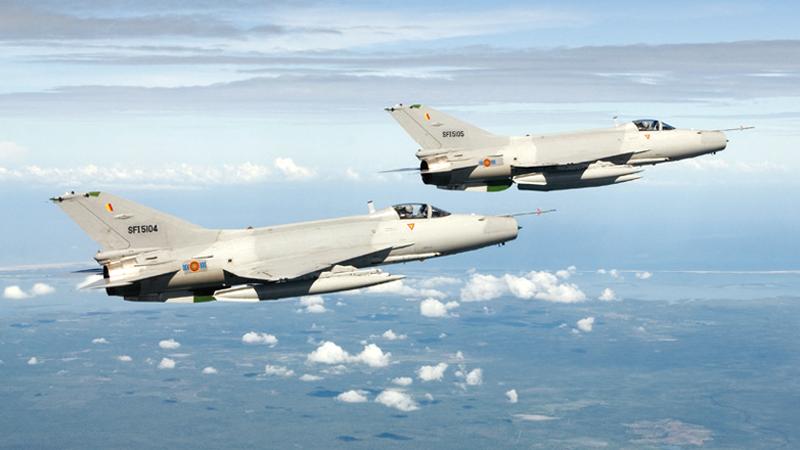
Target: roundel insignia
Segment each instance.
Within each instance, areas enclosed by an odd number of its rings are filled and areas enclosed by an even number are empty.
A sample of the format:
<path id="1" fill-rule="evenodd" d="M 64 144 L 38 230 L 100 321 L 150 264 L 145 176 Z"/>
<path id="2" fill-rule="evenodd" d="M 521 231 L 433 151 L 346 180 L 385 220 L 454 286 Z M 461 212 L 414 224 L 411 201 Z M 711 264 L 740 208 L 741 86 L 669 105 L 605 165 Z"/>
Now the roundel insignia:
<path id="1" fill-rule="evenodd" d="M 194 260 L 192 260 L 189 264 L 189 270 L 192 272 L 198 272 L 200 269 L 200 264 L 198 261 Z"/>
<path id="2" fill-rule="evenodd" d="M 492 163 L 493 162 L 489 159 L 487 158 L 483 160 L 483 166 L 486 167 L 490 167 Z"/>

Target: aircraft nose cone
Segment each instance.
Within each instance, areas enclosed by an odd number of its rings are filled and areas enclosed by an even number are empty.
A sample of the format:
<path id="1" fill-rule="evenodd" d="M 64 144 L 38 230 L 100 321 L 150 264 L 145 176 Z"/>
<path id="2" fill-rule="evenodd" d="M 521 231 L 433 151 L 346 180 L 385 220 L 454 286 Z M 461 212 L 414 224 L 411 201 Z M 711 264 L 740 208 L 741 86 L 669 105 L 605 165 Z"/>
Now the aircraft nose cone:
<path id="1" fill-rule="evenodd" d="M 719 131 L 704 131 L 701 135 L 701 143 L 706 150 L 711 152 L 723 150 L 726 148 L 728 140 L 726 136 L 723 132 Z"/>
<path id="2" fill-rule="evenodd" d="M 499 242 L 503 242 L 517 238 L 519 228 L 516 220 L 512 217 L 501 217 L 491 216 L 486 218 L 486 224 L 484 232 L 486 234 L 494 240 Z"/>

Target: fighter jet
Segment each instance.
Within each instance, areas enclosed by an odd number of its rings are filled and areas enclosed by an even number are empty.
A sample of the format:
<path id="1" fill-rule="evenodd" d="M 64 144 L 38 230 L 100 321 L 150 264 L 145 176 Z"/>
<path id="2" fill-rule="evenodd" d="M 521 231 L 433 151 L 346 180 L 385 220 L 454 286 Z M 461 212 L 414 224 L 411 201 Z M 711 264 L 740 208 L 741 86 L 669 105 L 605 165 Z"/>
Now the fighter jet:
<path id="1" fill-rule="evenodd" d="M 722 130 L 701 130 L 679 129 L 657 119 L 636 120 L 609 128 L 548 135 L 504 136 L 496 135 L 429 107 L 417 104 L 408 106 L 400 104 L 385 109 L 421 147 L 415 154 L 421 162 L 419 168 L 397 170 L 418 170 L 424 183 L 443 189 L 492 192 L 505 190 L 515 183 L 519 190 L 547 191 L 591 187 L 622 183 L 639 179 L 643 166 L 695 157 L 724 150 L 728 141 Z"/>
<path id="2" fill-rule="evenodd" d="M 267 227 L 226 230 L 207 229 L 105 192 L 70 193 L 50 198 L 102 247 L 94 257 L 101 268 L 102 278 L 84 287 L 105 289 L 107 294 L 133 301 L 192 303 L 216 300 L 227 301 L 256 301 L 334 292 L 377 285 L 404 278 L 400 275 L 391 275 L 373 266 L 423 260 L 477 249 L 515 239 L 519 228 L 514 215 L 498 216 L 453 214 L 428 204 L 402 204 L 378 210 L 370 203 L 368 214 L 364 215 Z"/>

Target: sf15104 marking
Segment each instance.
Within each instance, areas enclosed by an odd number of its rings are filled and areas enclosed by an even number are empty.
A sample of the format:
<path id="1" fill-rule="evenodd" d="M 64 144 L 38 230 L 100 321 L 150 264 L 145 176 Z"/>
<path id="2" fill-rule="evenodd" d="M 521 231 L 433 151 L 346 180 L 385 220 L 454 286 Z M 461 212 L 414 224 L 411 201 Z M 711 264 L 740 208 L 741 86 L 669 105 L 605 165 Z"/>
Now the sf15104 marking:
<path id="1" fill-rule="evenodd" d="M 134 225 L 128 227 L 128 234 L 136 234 L 155 233 L 159 231 L 157 223 L 152 225 L 148 224 L 149 225 Z"/>

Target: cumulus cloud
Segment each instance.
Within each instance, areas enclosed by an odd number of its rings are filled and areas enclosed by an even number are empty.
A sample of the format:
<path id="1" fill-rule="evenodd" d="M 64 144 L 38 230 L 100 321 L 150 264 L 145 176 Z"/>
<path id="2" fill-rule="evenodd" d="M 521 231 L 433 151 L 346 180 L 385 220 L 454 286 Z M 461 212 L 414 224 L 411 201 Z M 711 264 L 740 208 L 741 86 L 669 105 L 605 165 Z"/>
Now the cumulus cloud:
<path id="1" fill-rule="evenodd" d="M 408 386 L 412 384 L 414 380 L 410 377 L 396 377 L 391 380 L 393 384 L 395 384 L 399 386 Z"/>
<path id="2" fill-rule="evenodd" d="M 248 184 L 270 181 L 270 169 L 265 166 L 246 162 L 241 164 L 226 164 L 217 167 L 183 164 L 160 167 L 100 167 L 93 164 L 75 167 L 44 167 L 33 165 L 0 171 L 0 180 L 48 184 L 77 186 L 86 185 L 123 185 L 127 184 L 135 186 L 171 186 L 190 187 L 216 185 Z"/>
<path id="3" fill-rule="evenodd" d="M 408 297 L 419 297 L 442 298 L 446 297 L 445 293 L 439 290 L 428 287 L 415 287 L 409 284 L 404 280 L 398 280 L 378 285 L 363 289 L 363 292 L 369 294 L 387 294 Z"/>
<path id="4" fill-rule="evenodd" d="M 322 380 L 324 378 L 323 377 L 311 374 L 306 373 L 299 377 L 299 380 L 306 382 L 310 382 Z"/>
<path id="5" fill-rule="evenodd" d="M 27 292 L 17 285 L 5 286 L 3 296 L 8 299 L 17 300 L 24 299 L 37 296 L 41 296 L 51 294 L 55 292 L 55 288 L 45 283 L 38 282 L 33 285 L 31 289 Z"/>
<path id="6" fill-rule="evenodd" d="M 401 391 L 393 389 L 388 389 L 383 391 L 375 398 L 375 402 L 382 404 L 388 407 L 397 409 L 401 411 L 408 412 L 420 409 L 411 395 Z"/>
<path id="7" fill-rule="evenodd" d="M 206 366 L 208 367 L 203 368 L 201 372 L 203 374 L 210 375 L 219 373 L 217 372 L 219 371 L 215 368 L 211 366 Z"/>
<path id="8" fill-rule="evenodd" d="M 418 281 L 417 285 L 422 288 L 434 288 L 446 286 L 456 285 L 461 283 L 460 279 L 454 277 L 440 276 L 436 276 L 423 279 Z"/>
<path id="9" fill-rule="evenodd" d="M 270 376 L 291 377 L 295 375 L 294 371 L 284 366 L 275 365 L 271 365 L 267 364 L 264 371 L 265 374 Z"/>
<path id="10" fill-rule="evenodd" d="M 368 398 L 366 396 L 367 392 L 362 390 L 348 390 L 350 391 L 343 392 L 337 395 L 336 399 L 341 402 L 348 403 L 363 403 L 368 401 Z"/>
<path id="11" fill-rule="evenodd" d="M 389 365 L 391 358 L 391 353 L 382 351 L 379 346 L 372 344 L 365 345 L 360 353 L 356 355 L 351 355 L 341 347 L 330 341 L 324 341 L 315 350 L 308 354 L 307 361 L 313 363 L 319 363 L 333 365 L 351 363 L 362 363 L 374 368 L 384 367 Z"/>
<path id="12" fill-rule="evenodd" d="M 428 298 L 420 302 L 419 307 L 421 315 L 426 317 L 435 318 L 447 317 L 453 315 L 450 311 L 460 306 L 458 302 L 452 301 L 445 303 L 433 298 Z"/>
<path id="13" fill-rule="evenodd" d="M 440 363 L 434 366 L 428 365 L 422 366 L 416 370 L 418 378 L 424 382 L 433 381 L 441 381 L 449 365 L 445 363 Z"/>
<path id="14" fill-rule="evenodd" d="M 465 379 L 466 384 L 470 386 L 475 386 L 483 384 L 483 373 L 481 368 L 477 368 L 472 370 L 466 374 Z"/>
<path id="15" fill-rule="evenodd" d="M 300 303 L 305 309 L 306 313 L 313 313 L 317 314 L 326 312 L 327 311 L 324 305 L 324 300 L 321 296 L 317 295 L 311 296 L 305 296 L 300 299 Z"/>
<path id="16" fill-rule="evenodd" d="M 28 365 L 35 365 L 40 364 L 40 362 L 38 358 L 34 356 L 35 357 L 30 357 L 27 362 Z"/>
<path id="17" fill-rule="evenodd" d="M 166 340 L 161 340 L 158 345 L 162 349 L 168 350 L 172 350 L 177 349 L 181 347 L 181 344 L 177 341 L 171 338 Z"/>
<path id="18" fill-rule="evenodd" d="M 263 332 L 250 331 L 244 334 L 241 339 L 244 344 L 257 345 L 255 344 L 266 345 L 273 347 L 278 343 L 278 339 L 273 335 Z"/>
<path id="19" fill-rule="evenodd" d="M 636 272 L 635 275 L 638 279 L 644 280 L 648 279 L 652 277 L 652 273 L 651 272 L 643 271 L 641 272 Z"/>
<path id="20" fill-rule="evenodd" d="M 515 389 L 511 389 L 511 390 L 506 391 L 505 395 L 510 403 L 514 404 L 518 402 L 518 394 L 516 390 Z"/>
<path id="21" fill-rule="evenodd" d="M 602 268 L 597 270 L 597 273 L 603 275 L 607 275 L 615 279 L 622 279 L 622 275 L 620 273 L 617 269 L 611 269 L 607 270 Z"/>
<path id="22" fill-rule="evenodd" d="M 572 265 L 565 269 L 559 270 L 555 272 L 556 276 L 563 279 L 567 279 L 571 276 L 575 274 L 577 270 L 576 266 Z"/>
<path id="23" fill-rule="evenodd" d="M 563 303 L 571 303 L 584 301 L 587 297 L 575 284 L 562 282 L 563 277 L 544 271 L 533 271 L 521 276 L 506 274 L 501 276 L 473 273 L 465 286 L 461 289 L 461 300 L 466 302 L 491 300 L 509 294 L 521 299 L 535 299 Z M 569 277 L 571 272 L 567 269 L 562 275 Z"/>
<path id="24" fill-rule="evenodd" d="M 109 341 L 103 337 L 99 337 L 101 338 L 95 338 L 91 341 L 93 345 L 94 344 L 109 344 Z"/>
<path id="25" fill-rule="evenodd" d="M 576 322 L 577 328 L 581 331 L 587 333 L 592 331 L 595 320 L 595 318 L 590 316 L 591 317 L 582 318 Z"/>
<path id="26" fill-rule="evenodd" d="M 397 340 L 405 340 L 408 336 L 404 334 L 399 334 L 395 333 L 392 329 L 390 329 L 381 334 L 384 339 L 392 341 Z"/>
<path id="27" fill-rule="evenodd" d="M 176 361 L 170 358 L 163 357 L 165 358 L 162 358 L 158 365 L 158 369 L 174 369 L 176 365 Z"/>
<path id="28" fill-rule="evenodd" d="M 612 301 L 617 299 L 615 292 L 611 289 L 609 288 L 605 288 L 601 293 L 598 298 L 599 300 L 604 301 Z"/>
<path id="29" fill-rule="evenodd" d="M 117 360 L 121 362 L 130 362 L 132 361 L 132 357 L 128 355 L 120 355 L 116 357 Z"/>
<path id="30" fill-rule="evenodd" d="M 47 295 L 55 292 L 55 288 L 45 283 L 38 282 L 34 284 L 31 290 L 31 295 L 36 296 Z"/>
<path id="31" fill-rule="evenodd" d="M 353 181 L 359 181 L 361 178 L 360 174 L 355 170 L 352 168 L 348 167 L 345 171 L 345 178 L 346 178 Z"/>
<path id="32" fill-rule="evenodd" d="M 297 180 L 310 178 L 316 175 L 315 171 L 297 164 L 290 158 L 277 157 L 274 161 L 274 167 L 282 173 L 287 178 L 293 180 Z"/>

